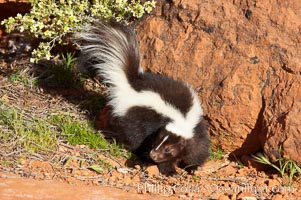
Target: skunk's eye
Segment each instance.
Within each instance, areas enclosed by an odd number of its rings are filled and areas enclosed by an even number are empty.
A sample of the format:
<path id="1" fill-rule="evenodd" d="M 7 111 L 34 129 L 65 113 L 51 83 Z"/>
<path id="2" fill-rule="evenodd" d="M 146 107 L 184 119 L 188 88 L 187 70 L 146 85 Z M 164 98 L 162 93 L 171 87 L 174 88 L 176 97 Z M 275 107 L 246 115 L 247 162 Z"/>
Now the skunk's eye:
<path id="1" fill-rule="evenodd" d="M 164 153 L 170 153 L 171 149 L 168 147 L 167 146 L 164 150 Z"/>

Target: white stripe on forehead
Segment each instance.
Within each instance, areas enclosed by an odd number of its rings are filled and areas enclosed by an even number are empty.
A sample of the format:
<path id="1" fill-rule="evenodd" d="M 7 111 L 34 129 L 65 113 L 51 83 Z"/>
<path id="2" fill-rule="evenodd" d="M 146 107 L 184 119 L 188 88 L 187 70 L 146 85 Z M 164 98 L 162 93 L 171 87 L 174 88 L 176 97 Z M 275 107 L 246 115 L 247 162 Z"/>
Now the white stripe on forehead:
<path id="1" fill-rule="evenodd" d="M 160 144 L 159 144 L 155 150 L 158 150 L 167 139 L 168 139 L 169 135 L 167 135 L 167 137 L 166 135 Z"/>

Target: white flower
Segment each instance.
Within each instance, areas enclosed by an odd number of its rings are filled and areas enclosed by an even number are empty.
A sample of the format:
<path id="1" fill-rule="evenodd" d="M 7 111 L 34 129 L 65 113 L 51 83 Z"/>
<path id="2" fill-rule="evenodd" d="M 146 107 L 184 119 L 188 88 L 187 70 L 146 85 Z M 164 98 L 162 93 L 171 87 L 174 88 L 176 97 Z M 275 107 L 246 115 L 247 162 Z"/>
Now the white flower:
<path id="1" fill-rule="evenodd" d="M 19 31 L 22 33 L 24 30 L 24 26 L 20 26 Z"/>

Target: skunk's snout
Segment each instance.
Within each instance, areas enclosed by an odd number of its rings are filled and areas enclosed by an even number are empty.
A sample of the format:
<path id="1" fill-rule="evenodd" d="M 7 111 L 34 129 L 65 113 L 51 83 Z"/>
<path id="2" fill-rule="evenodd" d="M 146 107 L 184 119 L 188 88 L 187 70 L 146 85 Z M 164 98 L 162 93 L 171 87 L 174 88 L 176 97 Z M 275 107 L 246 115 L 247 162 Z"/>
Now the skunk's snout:
<path id="1" fill-rule="evenodd" d="M 150 151 L 149 155 L 151 159 L 157 163 L 159 163 L 164 162 L 168 160 L 168 156 L 167 158 L 161 151 L 157 151 L 153 149 L 153 150 Z"/>
<path id="2" fill-rule="evenodd" d="M 158 159 L 158 153 L 153 150 L 151 150 L 149 156 L 150 154 L 150 158 L 155 161 Z"/>
<path id="3" fill-rule="evenodd" d="M 157 151 L 153 149 L 153 150 L 150 151 L 149 155 L 151 159 L 157 163 L 160 163 L 165 162 L 171 159 L 170 158 L 170 157 L 167 156 L 159 150 L 160 151 Z"/>

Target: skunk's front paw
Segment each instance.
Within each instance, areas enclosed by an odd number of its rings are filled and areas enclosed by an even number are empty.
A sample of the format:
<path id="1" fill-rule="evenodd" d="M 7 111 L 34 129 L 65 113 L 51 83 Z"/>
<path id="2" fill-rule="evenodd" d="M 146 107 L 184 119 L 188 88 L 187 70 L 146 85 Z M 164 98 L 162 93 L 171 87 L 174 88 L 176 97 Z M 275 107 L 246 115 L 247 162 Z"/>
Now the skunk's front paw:
<path id="1" fill-rule="evenodd" d="M 166 162 L 164 163 L 158 163 L 158 167 L 160 172 L 161 173 L 167 176 L 171 176 L 175 174 L 176 174 L 176 170 L 174 165 L 175 164 L 170 162 Z"/>

